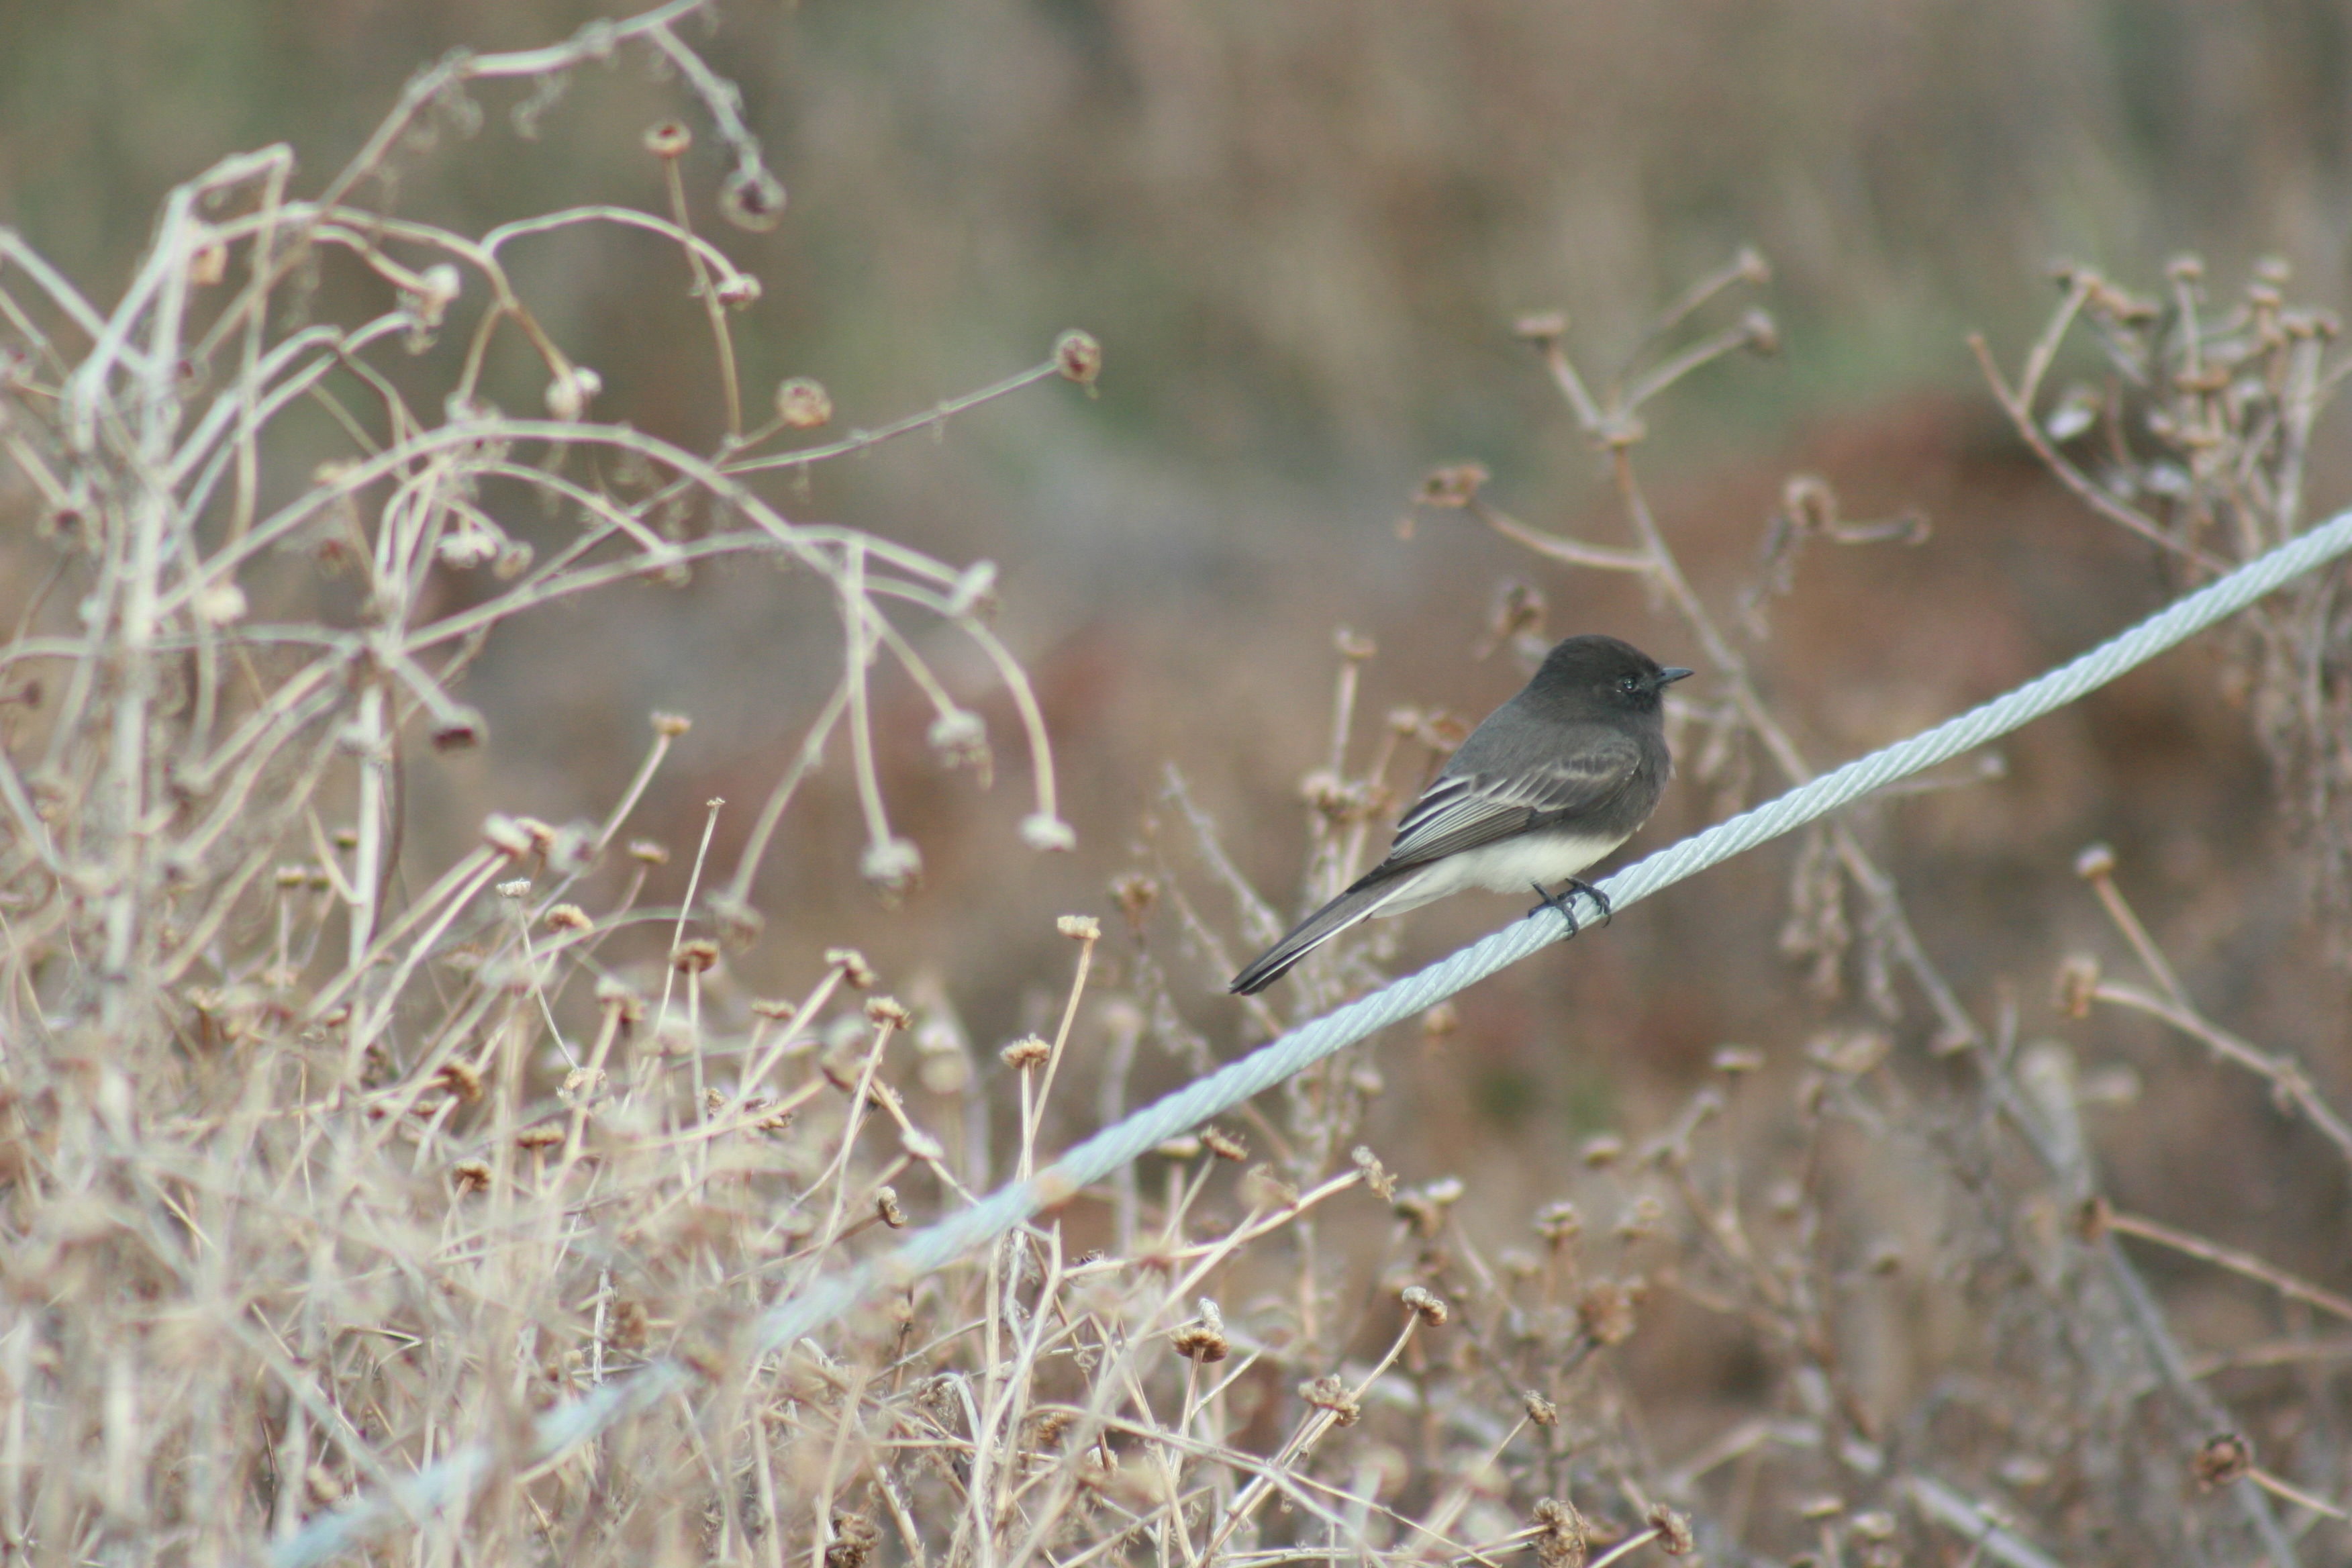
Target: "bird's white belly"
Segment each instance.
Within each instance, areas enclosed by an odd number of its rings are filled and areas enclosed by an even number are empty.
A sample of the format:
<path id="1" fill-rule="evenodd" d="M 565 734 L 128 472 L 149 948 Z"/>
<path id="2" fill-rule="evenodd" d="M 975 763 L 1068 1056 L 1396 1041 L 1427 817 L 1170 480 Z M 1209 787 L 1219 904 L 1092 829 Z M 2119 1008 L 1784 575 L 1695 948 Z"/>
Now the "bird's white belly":
<path id="1" fill-rule="evenodd" d="M 1557 884 L 1577 875 L 1622 844 L 1623 837 L 1610 838 L 1544 835 L 1516 837 L 1445 856 L 1397 883 L 1395 893 L 1371 912 L 1380 917 L 1393 916 L 1461 890 L 1529 891 L 1538 884 Z"/>

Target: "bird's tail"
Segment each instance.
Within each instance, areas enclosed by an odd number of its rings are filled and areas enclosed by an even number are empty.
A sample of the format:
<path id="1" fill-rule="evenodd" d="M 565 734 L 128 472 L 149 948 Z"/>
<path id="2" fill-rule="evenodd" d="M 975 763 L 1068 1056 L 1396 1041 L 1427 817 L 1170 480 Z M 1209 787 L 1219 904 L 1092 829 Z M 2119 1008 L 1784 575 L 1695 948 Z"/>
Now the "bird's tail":
<path id="1" fill-rule="evenodd" d="M 1362 879 L 1299 923 L 1270 949 L 1241 971 L 1228 987 L 1233 994 L 1250 994 L 1264 990 L 1318 947 L 1355 924 L 1374 915 L 1406 890 L 1409 879 L 1391 874 L 1384 877 L 1376 872 Z"/>

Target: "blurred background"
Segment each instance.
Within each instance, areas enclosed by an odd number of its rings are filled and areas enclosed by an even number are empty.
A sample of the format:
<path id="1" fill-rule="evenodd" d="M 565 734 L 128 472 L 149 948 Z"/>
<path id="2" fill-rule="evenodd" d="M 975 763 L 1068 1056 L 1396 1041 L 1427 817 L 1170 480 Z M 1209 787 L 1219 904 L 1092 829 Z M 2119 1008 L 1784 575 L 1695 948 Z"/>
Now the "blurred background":
<path id="1" fill-rule="evenodd" d="M 1703 664 L 1683 626 L 1623 581 L 1548 564 L 1449 511 L 1401 527 L 1421 476 L 1444 462 L 1483 463 L 1496 504 L 1539 527 L 1625 543 L 1606 473 L 1512 322 L 1560 309 L 1575 361 L 1606 381 L 1664 305 L 1752 244 L 1773 277 L 1733 303 L 1771 312 L 1780 349 L 1711 365 L 1652 409 L 1637 460 L 1664 531 L 1730 627 L 1790 474 L 1822 475 L 1853 519 L 1925 512 L 1927 542 L 1813 550 L 1745 651 L 1769 701 L 1817 765 L 1838 762 L 1997 692 L 2143 616 L 2180 586 L 2150 550 L 2060 492 L 1999 416 L 1963 338 L 1978 330 L 2013 368 L 2053 307 L 2062 258 L 2152 293 L 2175 253 L 2198 251 L 2217 296 L 2277 258 L 2295 300 L 2342 310 L 2352 252 L 2352 12 L 2336 0 L 1706 0 L 1669 7 L 1510 0 L 1183 3 L 1173 0 L 814 0 L 727 5 L 697 46 L 738 84 L 791 204 L 772 234 L 727 229 L 711 200 L 726 164 L 705 135 L 687 164 L 702 226 L 766 285 L 737 336 L 754 406 L 786 375 L 819 378 L 846 428 L 875 426 L 1036 363 L 1063 327 L 1091 331 L 1107 356 L 1094 395 L 1056 381 L 769 491 L 795 518 L 841 521 L 1002 571 L 1000 629 L 1039 682 L 1078 850 L 1041 859 L 1016 842 L 1024 784 L 1009 708 L 939 639 L 1000 742 L 994 789 L 931 766 L 915 693 L 890 695 L 887 784 L 927 876 L 893 909 L 856 880 L 856 804 L 836 767 L 797 806 L 757 892 L 767 932 L 730 963 L 738 997 L 806 985 L 828 944 L 863 947 L 893 988 L 950 996 L 981 1054 L 1043 1020 L 1069 972 L 1055 914 L 1111 911 L 1112 879 L 1138 869 L 1177 881 L 1239 959 L 1251 949 L 1163 790 L 1178 768 L 1241 870 L 1285 914 L 1304 901 L 1302 776 L 1326 763 L 1339 628 L 1370 637 L 1355 758 L 1398 704 L 1476 720 L 1525 678 L 1490 623 L 1513 584 L 1541 594 L 1544 635 L 1612 631 L 1672 662 Z M 2104 1148 L 2119 1199 L 2224 1232 L 2342 1288 L 2344 1177 L 2260 1091 L 2147 1024 L 2063 1021 L 2047 1000 L 2062 956 L 2123 952 L 2071 862 L 2095 838 L 2118 847 L 2122 878 L 2207 1010 L 2352 1094 L 2343 982 L 2242 697 L 2231 645 L 2211 637 L 2005 744 L 2002 776 L 1854 814 L 1968 1005 L 2133 1070 L 2145 1132 Z M 227 153 L 289 142 L 308 195 L 354 153 L 414 68 L 450 49 L 521 47 L 570 34 L 598 7 L 519 0 L 7 0 L 0 5 L 0 216 L 103 300 L 130 276 L 163 193 Z M 1933 1021 L 1898 984 L 1899 1017 L 1874 1014 L 1861 976 L 1813 989 L 1780 944 L 1796 845 L 1779 844 L 1473 991 L 1452 1033 L 1389 1042 L 1372 1142 L 1415 1180 L 1454 1170 L 1520 1215 L 1589 1134 L 1654 1123 L 1729 1040 L 1786 1063 L 1822 1031 L 1874 1019 L 1916 1054 Z M 412 763 L 411 866 L 434 867 L 493 807 L 559 821 L 604 810 L 643 754 L 654 709 L 695 719 L 641 826 L 683 853 L 717 795 L 723 864 L 828 687 L 837 637 L 824 605 L 747 568 L 505 627 L 464 690 L 491 715 L 487 749 Z M 495 89 L 401 153 L 394 209 L 469 230 L 571 203 L 663 204 L 645 127 L 700 111 L 635 54 L 576 75 L 522 135 Z M 598 413 L 706 448 L 721 432 L 706 329 L 672 248 L 604 226 L 519 249 L 522 287 L 555 335 L 604 378 Z M 1169 969 L 1183 1020 L 1228 1055 L 1258 1033 L 1161 904 L 1135 937 Z M 1705 788 L 1686 776 L 1642 840 L 1654 848 L 1780 786 L 1761 761 Z M 1397 962 L 1417 966 L 1518 911 L 1476 897 L 1412 918 Z M 2334 510 L 2352 477 L 2339 413 L 2315 443 L 2314 510 Z M 540 398 L 519 353 L 493 371 L 491 396 L 521 412 Z M 1147 1086 L 1181 1075 L 1171 1055 L 1138 1065 Z"/>

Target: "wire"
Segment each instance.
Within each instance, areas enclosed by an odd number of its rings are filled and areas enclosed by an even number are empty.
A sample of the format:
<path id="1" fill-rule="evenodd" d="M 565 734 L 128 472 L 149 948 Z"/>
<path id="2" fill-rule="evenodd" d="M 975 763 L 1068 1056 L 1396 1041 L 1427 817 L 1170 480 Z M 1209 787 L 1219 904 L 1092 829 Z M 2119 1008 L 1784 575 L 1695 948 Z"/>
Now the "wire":
<path id="1" fill-rule="evenodd" d="M 1569 934 L 1566 922 L 1539 910 L 1424 969 L 1303 1026 L 1087 1139 L 1027 1182 L 1009 1184 L 966 1210 L 915 1234 L 891 1251 L 810 1284 L 761 1316 L 751 1348 L 754 1357 L 772 1354 L 848 1312 L 877 1290 L 900 1288 L 998 1238 L 1167 1141 L 1254 1097 L 1341 1048 L 1410 1017 Z M 1954 758 L 2074 701 L 2352 548 L 2352 511 L 2347 511 L 2250 562 L 2087 653 L 1976 709 L 1853 762 L 1653 855 L 1599 884 L 1612 908 L 1619 910 L 1736 855 L 1811 823 L 1885 785 Z M 456 1508 L 490 1465 L 488 1450 L 475 1444 L 421 1471 L 391 1497 L 373 1498 L 317 1520 L 280 1543 L 271 1556 L 276 1568 L 310 1568 L 343 1550 L 380 1520 Z M 535 1422 L 527 1463 L 542 1462 L 686 1382 L 683 1368 L 658 1363 L 629 1379 L 545 1413 Z"/>

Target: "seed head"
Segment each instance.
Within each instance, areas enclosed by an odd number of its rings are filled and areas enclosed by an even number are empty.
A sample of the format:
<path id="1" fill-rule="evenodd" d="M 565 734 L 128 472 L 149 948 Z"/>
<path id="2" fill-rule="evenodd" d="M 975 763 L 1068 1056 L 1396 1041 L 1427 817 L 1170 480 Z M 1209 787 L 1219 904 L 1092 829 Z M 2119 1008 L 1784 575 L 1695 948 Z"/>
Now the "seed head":
<path id="1" fill-rule="evenodd" d="M 1176 1332 L 1172 1344 L 1178 1352 L 1197 1363 L 1207 1363 L 1223 1361 L 1229 1353 L 1230 1347 L 1218 1303 L 1203 1297 L 1200 1302 L 1200 1321 Z"/>
<path id="2" fill-rule="evenodd" d="M 1433 1328 L 1444 1326 L 1450 1316 L 1450 1310 L 1443 1300 L 1424 1288 L 1417 1285 L 1405 1287 L 1399 1298 L 1403 1305 L 1419 1318 L 1423 1324 Z"/>
<path id="3" fill-rule="evenodd" d="M 779 384 L 775 396 L 776 412 L 786 426 L 799 430 L 818 428 L 828 423 L 834 416 L 834 406 L 828 392 L 820 382 L 809 377 L 793 377 Z"/>
<path id="4" fill-rule="evenodd" d="M 1539 1531 L 1534 1542 L 1539 1568 L 1584 1568 L 1590 1541 L 1586 1521 L 1571 1503 L 1546 1497 L 1536 1503 L 1532 1518 Z"/>
<path id="5" fill-rule="evenodd" d="M 1299 1395 L 1308 1405 L 1333 1413 L 1337 1426 L 1352 1426 L 1361 1418 L 1360 1405 L 1336 1373 L 1329 1373 L 1298 1387 Z"/>
<path id="6" fill-rule="evenodd" d="M 2063 962 L 2057 973 L 2054 1000 L 2057 1008 L 2067 1016 L 2079 1019 L 2089 1016 L 2102 975 L 2100 965 L 2095 959 L 2085 955 L 2074 955 Z"/>
<path id="7" fill-rule="evenodd" d="M 2250 1473 L 2254 1468 L 2254 1453 L 2250 1442 L 2242 1433 L 2229 1432 L 2210 1437 L 2194 1456 L 2191 1465 L 2192 1475 L 2203 1489 L 2212 1489 L 2233 1484 Z"/>
<path id="8" fill-rule="evenodd" d="M 1020 834 L 1024 843 L 1033 849 L 1043 851 L 1069 851 L 1076 847 L 1076 835 L 1066 823 L 1048 814 L 1036 813 L 1024 818 L 1020 826 Z"/>
<path id="9" fill-rule="evenodd" d="M 783 185 L 763 168 L 751 163 L 739 166 L 721 185 L 720 209 L 730 222 L 749 232 L 770 232 L 780 224 L 788 198 Z"/>
<path id="10" fill-rule="evenodd" d="M 1087 332 L 1074 329 L 1064 332 L 1054 344 L 1054 359 L 1059 374 L 1066 379 L 1090 387 L 1096 381 L 1102 366 L 1102 351 L 1097 341 Z"/>
<path id="11" fill-rule="evenodd" d="M 1761 1070 L 1766 1064 L 1764 1052 L 1754 1047 L 1736 1045 L 1727 1045 L 1715 1051 L 1712 1061 L 1715 1070 L 1727 1074 L 1746 1074 Z"/>
<path id="12" fill-rule="evenodd" d="M 1570 319 L 1565 311 L 1550 310 L 1523 315 L 1514 322 L 1514 336 L 1539 344 L 1548 344 L 1563 337 L 1569 329 Z"/>
<path id="13" fill-rule="evenodd" d="M 602 389 L 601 376 L 590 367 L 574 365 L 551 382 L 545 393 L 545 402 L 551 415 L 561 420 L 576 420 Z"/>
<path id="14" fill-rule="evenodd" d="M 1695 1549 L 1695 1540 L 1687 1518 L 1662 1503 L 1652 1505 L 1645 1522 L 1658 1532 L 1658 1545 L 1667 1554 L 1673 1556 L 1687 1555 Z"/>
<path id="15" fill-rule="evenodd" d="M 1051 1059 L 1052 1047 L 1034 1034 L 1013 1042 L 1003 1048 L 999 1056 L 1006 1066 L 1019 1069 L 1043 1066 Z"/>

